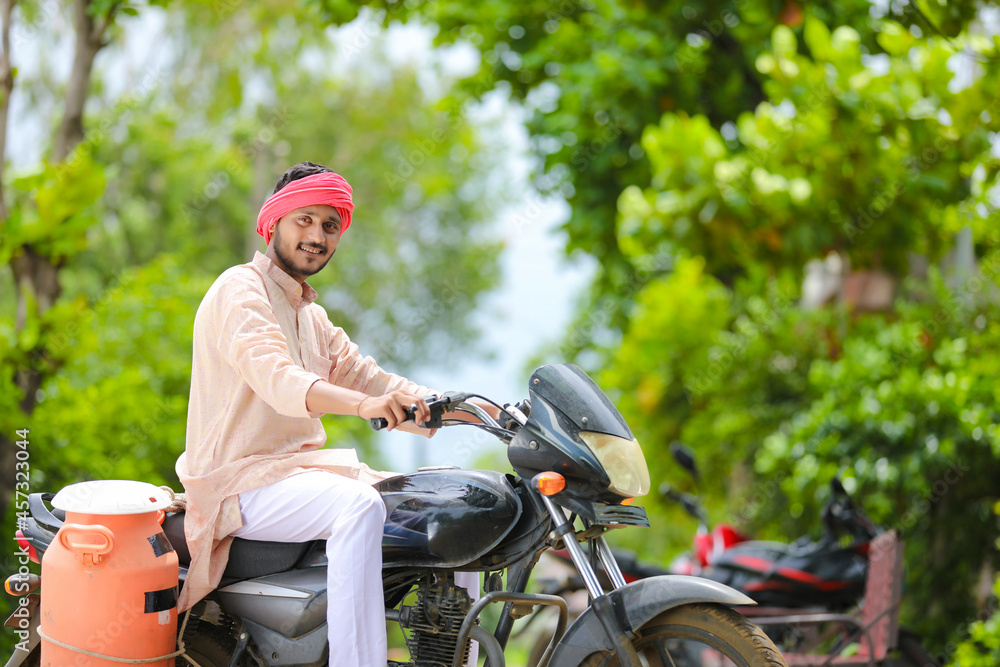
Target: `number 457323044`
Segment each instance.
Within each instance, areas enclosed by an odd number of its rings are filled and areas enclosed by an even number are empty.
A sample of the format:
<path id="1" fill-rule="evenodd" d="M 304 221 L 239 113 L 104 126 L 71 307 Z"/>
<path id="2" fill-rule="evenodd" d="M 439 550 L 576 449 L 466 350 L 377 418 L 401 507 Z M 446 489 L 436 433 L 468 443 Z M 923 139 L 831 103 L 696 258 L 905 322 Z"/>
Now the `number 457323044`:
<path id="1" fill-rule="evenodd" d="M 17 448 L 15 454 L 16 461 L 15 466 L 15 486 L 16 496 L 15 500 L 17 520 L 27 519 L 28 509 L 27 496 L 29 492 L 29 459 L 28 442 L 29 429 L 22 429 L 15 431 L 18 438 L 15 442 Z"/>

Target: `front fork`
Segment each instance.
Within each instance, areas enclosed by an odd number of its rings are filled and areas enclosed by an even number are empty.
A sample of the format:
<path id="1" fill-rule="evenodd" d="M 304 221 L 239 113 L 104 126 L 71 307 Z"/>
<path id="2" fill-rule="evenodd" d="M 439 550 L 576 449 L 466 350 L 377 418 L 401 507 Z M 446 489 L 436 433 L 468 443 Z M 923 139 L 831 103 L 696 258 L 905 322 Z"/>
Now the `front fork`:
<path id="1" fill-rule="evenodd" d="M 601 584 L 597 574 L 576 537 L 576 530 L 563 508 L 557 505 L 547 496 L 538 494 L 554 522 L 554 535 L 562 540 L 574 564 L 581 576 L 592 600 L 592 607 L 623 665 L 631 667 L 639 667 L 641 663 L 626 628 L 630 627 L 625 616 L 625 610 L 614 605 Z M 610 579 L 614 590 L 626 585 L 624 577 L 603 535 L 592 539 L 591 543 L 596 550 L 598 557 Z"/>

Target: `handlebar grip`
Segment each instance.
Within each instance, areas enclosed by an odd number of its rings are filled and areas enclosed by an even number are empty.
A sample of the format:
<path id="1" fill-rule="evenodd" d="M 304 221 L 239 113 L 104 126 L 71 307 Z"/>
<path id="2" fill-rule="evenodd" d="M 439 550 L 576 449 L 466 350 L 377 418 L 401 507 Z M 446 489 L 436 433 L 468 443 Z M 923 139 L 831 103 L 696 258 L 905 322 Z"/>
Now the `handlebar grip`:
<path id="1" fill-rule="evenodd" d="M 377 431 L 384 429 L 388 426 L 388 421 L 385 419 L 380 417 L 378 418 L 371 418 L 370 423 L 372 428 Z M 415 416 L 415 411 L 408 408 L 404 408 L 405 415 L 403 421 L 404 422 L 413 420 Z"/>

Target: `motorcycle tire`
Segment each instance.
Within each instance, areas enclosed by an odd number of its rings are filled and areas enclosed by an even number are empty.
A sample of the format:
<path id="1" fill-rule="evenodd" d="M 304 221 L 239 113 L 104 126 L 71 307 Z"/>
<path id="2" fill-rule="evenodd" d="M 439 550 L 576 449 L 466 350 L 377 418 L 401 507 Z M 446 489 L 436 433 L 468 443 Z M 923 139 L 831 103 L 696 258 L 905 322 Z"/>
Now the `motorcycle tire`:
<path id="1" fill-rule="evenodd" d="M 746 618 L 727 607 L 714 604 L 697 603 L 685 605 L 672 609 L 657 616 L 638 629 L 632 641 L 635 650 L 649 667 L 718 667 L 730 665 L 742 667 L 787 667 L 784 659 L 769 638 L 755 625 Z M 581 667 L 618 667 L 622 664 L 618 656 L 608 652 L 594 653 L 581 663 Z"/>

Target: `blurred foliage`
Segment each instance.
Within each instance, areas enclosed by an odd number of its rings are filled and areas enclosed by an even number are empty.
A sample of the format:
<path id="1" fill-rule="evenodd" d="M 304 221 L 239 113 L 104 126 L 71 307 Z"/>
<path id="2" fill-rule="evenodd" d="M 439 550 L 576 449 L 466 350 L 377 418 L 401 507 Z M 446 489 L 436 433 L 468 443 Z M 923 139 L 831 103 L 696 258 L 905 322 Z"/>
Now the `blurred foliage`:
<path id="1" fill-rule="evenodd" d="M 995 196 L 999 163 L 990 148 L 1000 115 L 995 102 L 997 68 L 984 68 L 975 80 L 956 90 L 949 66 L 952 48 L 939 39 L 916 40 L 899 26 L 886 28 L 877 38 L 890 54 L 877 70 L 858 57 L 856 32 L 844 27 L 830 30 L 808 17 L 803 32 L 813 58 L 802 57 L 790 29 L 776 28 L 770 50 L 757 58 L 769 99 L 719 132 L 702 116 L 668 114 L 642 138 L 653 171 L 649 187 L 628 187 L 619 199 L 619 245 L 640 266 L 669 266 L 673 273 L 640 286 L 619 344 L 608 347 L 599 362 L 605 384 L 614 388 L 647 447 L 654 476 L 673 480 L 680 470 L 665 454 L 665 444 L 679 439 L 694 448 L 705 465 L 705 478 L 731 482 L 705 491 L 714 514 L 774 537 L 818 536 L 820 511 L 832 476 L 840 475 L 876 523 L 901 529 L 907 541 L 908 584 L 902 614 L 938 650 L 961 632 L 982 601 L 981 580 L 1000 566 L 996 545 L 1000 526 L 988 509 L 998 499 L 994 481 L 1000 456 L 996 352 L 1000 344 Z M 890 312 L 864 314 L 836 304 L 812 312 L 799 307 L 804 264 L 833 251 L 848 267 L 883 269 L 902 283 Z M 967 277 L 955 263 L 952 238 L 964 228 L 972 235 L 981 270 Z M 994 43 L 972 39 L 984 59 L 997 57 Z M 596 328 L 593 308 L 578 324 L 586 331 Z M 942 597 L 937 583 L 947 578 L 953 594 Z M 942 262 L 951 267 L 946 281 L 933 266 Z M 679 511 L 655 509 L 681 521 Z M 929 275 L 917 268 L 930 260 Z"/>
<path id="2" fill-rule="evenodd" d="M 1000 663 L 1000 615 L 997 611 L 996 605 L 991 605 L 991 613 L 983 613 L 978 620 L 971 622 L 968 629 L 968 637 L 957 645 L 951 655 L 950 666 L 957 667 L 992 667 Z M 994 581 L 993 588 L 994 600 L 1000 599 L 1000 576 Z M 1000 502 L 993 507 L 995 514 L 1000 514 Z"/>
<path id="3" fill-rule="evenodd" d="M 194 311 L 212 280 L 204 275 L 194 277 L 177 255 L 162 255 L 144 266 L 124 270 L 96 303 L 90 303 L 83 295 L 61 301 L 52 311 L 53 328 L 46 348 L 66 358 L 60 372 L 46 384 L 31 420 L 32 487 L 36 490 L 56 491 L 64 485 L 86 479 L 136 479 L 178 487 L 172 465 L 183 448 L 190 372 L 191 331 Z"/>
<path id="4" fill-rule="evenodd" d="M 919 35 L 956 35 L 976 17 L 979 6 L 996 6 L 992 0 L 975 3 L 910 2 L 895 0 L 875 6 L 868 0 L 802 3 L 795 0 L 712 0 L 695 4 L 682 0 L 622 3 L 615 0 L 535 0 L 513 3 L 497 0 L 469 3 L 432 0 L 413 2 L 374 0 L 365 3 L 384 24 L 417 17 L 438 26 L 438 43 L 465 42 L 473 45 L 482 53 L 483 67 L 466 81 L 466 92 L 477 97 L 495 88 L 508 91 L 535 113 L 528 124 L 534 149 L 542 165 L 535 183 L 541 191 L 560 193 L 572 204 L 567 251 L 582 250 L 600 259 L 600 269 L 588 307 L 608 298 L 627 300 L 653 274 L 622 251 L 615 224 L 617 198 L 630 185 L 648 183 L 652 175 L 641 138 L 647 126 L 658 124 L 663 113 L 704 114 L 716 129 L 769 99 L 764 87 L 768 73 L 758 69 L 758 57 L 772 48 L 774 29 L 780 25 L 801 33 L 808 18 L 814 25 L 849 26 L 856 40 L 845 46 L 855 58 L 886 54 L 881 37 L 887 23 Z M 338 0 L 310 0 L 332 24 L 356 17 L 359 5 Z M 823 59 L 806 39 L 795 45 L 802 57 Z M 607 313 L 617 328 L 626 325 L 626 309 Z M 881 102 L 891 104 L 892 93 Z"/>
<path id="5" fill-rule="evenodd" d="M 96 163 L 87 156 L 83 156 L 69 163 L 54 165 L 46 163 L 34 173 L 15 178 L 12 183 L 13 205 L 3 228 L 4 233 L 0 239 L 0 262 L 6 264 L 26 246 L 30 246 L 39 254 L 61 263 L 86 248 L 86 231 L 98 221 L 94 211 L 94 205 L 105 189 L 104 166 Z"/>
<path id="6" fill-rule="evenodd" d="M 908 543 L 908 586 L 904 601 L 908 620 L 940 643 L 957 629 L 956 625 L 976 612 L 972 604 L 982 572 L 995 572 L 1000 561 L 995 551 L 1000 525 L 989 509 L 998 498 L 995 479 L 1000 453 L 1000 415 L 995 378 L 1000 366 L 993 351 L 1000 349 L 1000 307 L 995 294 L 958 307 L 946 289 L 928 299 L 898 304 L 898 319 L 864 318 L 848 329 L 838 359 L 816 359 L 808 368 L 810 401 L 801 403 L 801 410 L 765 439 L 754 464 L 763 479 L 777 479 L 790 504 L 785 513 L 774 504 L 763 504 L 757 514 L 761 521 L 785 524 L 786 532 L 814 522 L 825 499 L 825 485 L 836 473 L 845 478 L 866 511 L 879 524 L 900 529 Z M 958 594 L 941 596 L 938 583 L 946 577 Z M 939 319 L 941 311 L 950 314 L 946 321 Z"/>
<path id="7" fill-rule="evenodd" d="M 667 480 L 675 487 L 703 494 L 711 515 L 764 538 L 820 537 L 820 511 L 828 496 L 829 479 L 838 475 L 866 513 L 879 525 L 900 530 L 907 542 L 907 585 L 904 596 L 904 621 L 916 627 L 938 652 L 973 617 L 983 573 L 995 572 L 1000 562 L 996 552 L 1000 523 L 990 510 L 999 497 L 995 482 L 1000 452 L 1000 398 L 995 380 L 1000 368 L 995 351 L 1000 348 L 1000 255 L 995 252 L 983 261 L 982 273 L 951 289 L 933 272 L 929 292 L 924 283 L 910 283 L 891 314 L 858 317 L 840 309 L 801 311 L 780 282 L 765 287 L 741 280 L 732 291 L 704 272 L 701 258 L 681 259 L 671 277 L 651 282 L 640 295 L 638 308 L 620 344 L 609 351 L 600 379 L 644 445 L 654 480 Z M 643 537 L 643 553 L 666 558 L 680 546 L 688 548 L 695 525 L 681 510 L 652 497 L 647 502 L 656 532 L 670 544 Z M 681 440 L 695 451 L 704 483 L 698 487 L 666 453 L 666 444 Z M 939 582 L 947 579 L 951 593 L 943 597 Z"/>
<path id="8" fill-rule="evenodd" d="M 812 59 L 801 56 L 791 30 L 776 28 L 772 50 L 757 57 L 769 100 L 718 133 L 704 117 L 668 114 L 642 138 L 653 169 L 650 188 L 627 188 L 619 200 L 619 244 L 625 252 L 648 264 L 693 255 L 719 283 L 697 274 L 683 258 L 666 284 L 653 280 L 639 294 L 621 345 L 610 354 L 609 384 L 633 392 L 640 423 L 651 426 L 648 442 L 684 441 L 708 458 L 708 478 L 729 477 L 728 512 L 756 527 L 788 538 L 816 530 L 829 479 L 841 474 L 876 522 L 901 529 L 909 543 L 904 617 L 940 649 L 974 614 L 982 573 L 996 572 L 998 524 L 988 510 L 997 497 L 993 481 L 1000 459 L 995 352 L 1000 346 L 994 194 L 999 164 L 990 147 L 1000 116 L 995 97 L 997 68 L 985 67 L 974 81 L 956 89 L 950 69 L 953 48 L 939 39 L 917 40 L 901 27 L 887 23 L 877 39 L 889 54 L 877 70 L 858 57 L 856 32 L 848 28 L 829 29 L 808 17 L 803 31 Z M 905 283 L 891 313 L 864 315 L 835 307 L 808 313 L 797 307 L 805 262 L 835 251 L 850 267 L 883 269 Z M 981 258 L 982 274 L 963 280 L 957 271 L 949 283 L 910 268 L 913 257 L 940 263 L 960 229 L 970 230 Z M 996 58 L 996 44 L 969 38 L 983 58 Z M 940 596 L 937 583 L 946 577 L 958 595 Z M 673 468 L 654 454 L 654 465 L 667 473 Z M 717 295 L 724 285 L 733 285 L 728 302 Z M 713 306 L 711 320 L 703 319 L 702 301 Z"/>
<path id="9" fill-rule="evenodd" d="M 764 84 L 769 99 L 717 132 L 703 115 L 666 114 L 657 126 L 648 127 L 641 142 L 653 169 L 649 189 L 629 186 L 619 200 L 618 246 L 633 262 L 688 252 L 707 258 L 709 272 L 729 284 L 752 266 L 762 265 L 771 275 L 784 267 L 803 267 L 809 260 L 833 251 L 850 260 L 851 268 L 878 268 L 897 276 L 905 275 L 914 252 L 937 262 L 949 248 L 951 235 L 969 225 L 982 237 L 989 225 L 975 205 L 985 201 L 983 184 L 994 184 L 1000 164 L 990 153 L 990 135 L 1000 129 L 1000 106 L 995 95 L 1000 70 L 994 68 L 961 92 L 952 92 L 951 47 L 931 39 L 915 47 L 913 37 L 898 25 L 879 34 L 879 40 L 899 56 L 886 59 L 887 72 L 878 74 L 863 63 L 854 29 L 842 27 L 832 31 L 811 17 L 803 28 L 813 59 L 799 55 L 795 33 L 783 26 L 773 31 L 774 50 L 760 54 L 756 66 L 770 77 Z"/>

